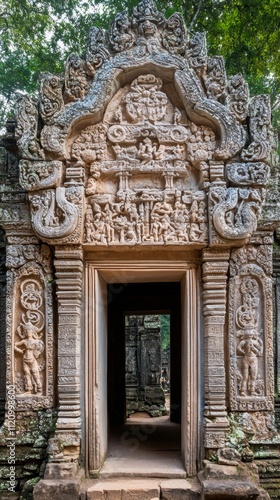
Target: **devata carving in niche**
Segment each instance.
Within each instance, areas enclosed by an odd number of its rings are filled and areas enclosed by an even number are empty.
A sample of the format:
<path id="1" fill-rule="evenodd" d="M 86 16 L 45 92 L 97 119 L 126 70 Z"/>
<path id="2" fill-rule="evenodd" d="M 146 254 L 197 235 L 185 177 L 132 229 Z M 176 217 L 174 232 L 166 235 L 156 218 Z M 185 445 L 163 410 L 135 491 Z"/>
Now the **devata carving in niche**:
<path id="1" fill-rule="evenodd" d="M 240 396 L 254 396 L 258 394 L 262 394 L 264 389 L 264 384 L 259 375 L 259 366 L 258 359 L 263 353 L 263 344 L 258 331 L 259 315 L 258 311 L 259 303 L 259 286 L 257 280 L 250 278 L 244 278 L 241 283 L 240 289 L 242 296 L 242 305 L 237 309 L 236 316 L 237 325 L 242 329 L 237 332 L 237 339 L 240 339 L 236 347 L 237 355 L 242 357 L 241 366 L 240 365 L 241 373 L 239 376 L 240 381 L 239 386 Z"/>
<path id="2" fill-rule="evenodd" d="M 250 330 L 238 332 L 237 336 L 242 338 L 237 347 L 237 354 L 242 355 L 242 378 L 240 382 L 240 396 L 246 396 L 246 394 L 253 396 L 257 394 L 256 389 L 256 384 L 258 376 L 258 357 L 263 354 L 263 343 L 259 336 L 258 332 L 255 329 Z"/>
<path id="3" fill-rule="evenodd" d="M 21 336 L 24 336 L 24 339 L 15 343 L 15 351 L 23 355 L 22 357 L 23 365 L 24 381 L 25 391 L 24 395 L 29 395 L 33 392 L 38 395 L 42 395 L 42 383 L 40 375 L 41 367 L 39 366 L 38 359 L 44 350 L 44 344 L 41 340 L 37 338 L 37 328 L 29 322 L 22 326 L 22 331 Z"/>
<path id="4" fill-rule="evenodd" d="M 37 281 L 30 279 L 24 279 L 20 287 L 21 290 L 20 303 L 24 311 L 21 316 L 22 320 L 16 331 L 18 336 L 21 340 L 15 342 L 14 346 L 15 352 L 21 354 L 22 364 L 23 386 L 22 388 L 21 379 L 22 377 L 19 370 L 17 383 L 18 387 L 18 392 L 22 395 L 28 395 L 33 394 L 42 395 L 43 391 L 42 372 L 45 367 L 45 361 L 43 355 L 45 347 L 42 337 L 43 331 L 45 324 L 44 315 L 42 311 L 43 302 L 42 289 Z"/>

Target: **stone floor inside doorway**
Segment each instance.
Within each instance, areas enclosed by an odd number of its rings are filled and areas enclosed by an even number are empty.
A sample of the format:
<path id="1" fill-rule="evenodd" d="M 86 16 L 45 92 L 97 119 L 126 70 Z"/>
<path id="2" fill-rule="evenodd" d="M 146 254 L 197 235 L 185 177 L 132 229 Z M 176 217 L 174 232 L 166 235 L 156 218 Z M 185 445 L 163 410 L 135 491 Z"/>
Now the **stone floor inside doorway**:
<path id="1" fill-rule="evenodd" d="M 186 474 L 181 459 L 181 425 L 169 421 L 169 416 L 151 418 L 148 414 L 139 412 L 131 415 L 123 426 L 111 430 L 109 438 L 108 454 L 99 475 L 100 478 L 119 477 L 129 477 L 133 476 L 142 477 L 186 478 Z"/>

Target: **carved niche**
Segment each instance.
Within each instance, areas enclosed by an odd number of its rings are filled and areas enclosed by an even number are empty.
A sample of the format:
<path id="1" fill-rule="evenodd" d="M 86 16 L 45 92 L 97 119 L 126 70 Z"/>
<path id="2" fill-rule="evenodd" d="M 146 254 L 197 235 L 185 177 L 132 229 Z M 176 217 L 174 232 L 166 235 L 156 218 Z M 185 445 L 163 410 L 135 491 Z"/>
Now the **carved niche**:
<path id="1" fill-rule="evenodd" d="M 7 383 L 15 385 L 17 408 L 29 408 L 33 409 L 48 408 L 53 406 L 53 320 L 52 297 L 52 282 L 51 259 L 49 247 L 45 244 L 41 247 L 33 245 L 7 246 L 6 265 L 8 269 L 7 274 Z"/>
<path id="2" fill-rule="evenodd" d="M 87 127 L 77 138 L 72 145 L 72 159 L 76 160 L 76 165 L 84 167 L 88 176 L 86 187 L 85 243 L 97 245 L 136 245 L 188 244 L 207 243 L 208 237 L 207 202 L 205 192 L 199 188 L 201 181 L 201 172 L 194 166 L 202 160 L 211 160 L 216 146 L 215 134 L 209 127 L 197 126 L 189 121 L 184 111 L 175 107 L 164 90 L 161 79 L 152 74 L 141 75 L 130 84 L 119 90 L 107 108 L 102 124 Z"/>
<path id="3" fill-rule="evenodd" d="M 231 274 L 229 285 L 229 330 L 230 352 L 230 405 L 232 410 L 254 412 L 252 411 L 273 410 L 273 356 L 272 333 L 272 285 L 271 272 L 272 252 L 269 246 L 262 245 L 257 247 L 249 246 L 236 249 L 232 251 L 230 268 Z"/>

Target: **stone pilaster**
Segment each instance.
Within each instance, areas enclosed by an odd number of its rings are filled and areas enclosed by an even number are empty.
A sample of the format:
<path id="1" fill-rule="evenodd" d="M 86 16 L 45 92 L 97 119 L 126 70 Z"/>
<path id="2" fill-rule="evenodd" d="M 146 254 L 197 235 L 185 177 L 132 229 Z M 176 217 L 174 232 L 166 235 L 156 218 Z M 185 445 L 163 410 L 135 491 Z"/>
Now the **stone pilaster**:
<path id="1" fill-rule="evenodd" d="M 226 394 L 225 361 L 224 339 L 226 310 L 227 288 L 227 275 L 228 269 L 229 251 L 223 250 L 219 251 L 206 249 L 203 253 L 203 304 L 205 347 L 204 361 L 205 373 L 205 403 L 204 414 L 205 418 L 204 423 L 204 444 L 206 449 L 215 449 L 223 447 L 225 443 L 225 436 L 228 429 L 228 424 L 226 408 Z"/>
<path id="2" fill-rule="evenodd" d="M 275 414 L 275 419 L 278 430 L 280 426 L 280 252 L 278 247 L 275 246 L 273 256 L 273 264 L 274 286 L 274 298 L 275 306 L 274 323 L 275 361 Z"/>
<path id="3" fill-rule="evenodd" d="M 54 263 L 56 279 L 56 291 L 58 306 L 58 395 L 58 418 L 56 428 L 55 438 L 51 440 L 49 446 L 50 462 L 60 462 L 77 461 L 80 451 L 81 415 L 80 387 L 81 383 L 81 358 L 80 354 L 81 334 L 82 280 L 83 274 L 82 251 L 72 246 L 57 247 L 55 253 L 56 259 Z M 51 475 L 52 468 L 50 464 L 47 472 Z"/>

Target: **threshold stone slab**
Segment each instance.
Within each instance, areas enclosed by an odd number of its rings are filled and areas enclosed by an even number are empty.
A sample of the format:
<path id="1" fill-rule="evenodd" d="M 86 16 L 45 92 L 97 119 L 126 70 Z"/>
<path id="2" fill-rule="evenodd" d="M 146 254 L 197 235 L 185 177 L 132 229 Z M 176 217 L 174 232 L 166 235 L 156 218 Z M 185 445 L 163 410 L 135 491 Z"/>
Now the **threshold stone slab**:
<path id="1" fill-rule="evenodd" d="M 116 480 L 114 481 L 108 481 L 100 482 L 88 488 L 86 499 L 89 500 L 160 500 L 160 489 L 157 481 L 145 480 Z"/>

